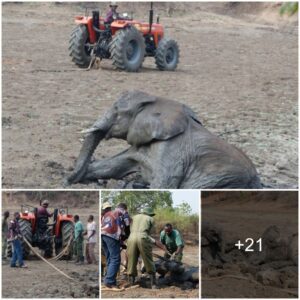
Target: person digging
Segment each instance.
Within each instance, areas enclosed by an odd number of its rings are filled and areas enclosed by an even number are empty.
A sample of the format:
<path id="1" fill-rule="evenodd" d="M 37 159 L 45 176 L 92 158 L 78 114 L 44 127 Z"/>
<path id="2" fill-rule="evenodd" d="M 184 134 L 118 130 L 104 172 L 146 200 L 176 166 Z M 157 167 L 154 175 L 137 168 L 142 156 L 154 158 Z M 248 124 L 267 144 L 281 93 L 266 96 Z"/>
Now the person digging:
<path id="1" fill-rule="evenodd" d="M 182 262 L 183 254 L 184 242 L 178 230 L 174 229 L 173 228 L 172 224 L 168 223 L 164 226 L 164 228 L 160 234 L 160 242 L 164 245 L 165 245 L 167 251 L 165 252 L 164 257 L 164 258 L 173 260 L 180 263 Z"/>

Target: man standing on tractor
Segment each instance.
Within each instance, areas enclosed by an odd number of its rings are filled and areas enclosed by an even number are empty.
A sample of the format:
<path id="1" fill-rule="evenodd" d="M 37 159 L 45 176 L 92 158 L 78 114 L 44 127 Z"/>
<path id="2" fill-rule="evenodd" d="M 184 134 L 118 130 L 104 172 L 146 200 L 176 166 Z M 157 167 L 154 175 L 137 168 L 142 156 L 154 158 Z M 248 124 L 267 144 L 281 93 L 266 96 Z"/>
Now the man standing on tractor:
<path id="1" fill-rule="evenodd" d="M 40 206 L 37 210 L 37 229 L 36 234 L 38 238 L 39 241 L 44 244 L 45 257 L 51 257 L 52 255 L 52 247 L 51 238 L 50 236 L 46 234 L 48 230 L 48 225 L 49 217 L 53 217 L 53 213 L 48 212 L 49 201 L 45 199 L 46 200 L 43 200 Z"/>
<path id="2" fill-rule="evenodd" d="M 106 268 L 106 274 L 104 279 L 104 283 L 105 287 L 116 290 L 120 290 L 117 285 L 116 278 L 117 274 L 119 270 L 121 261 L 120 252 L 120 238 L 122 231 L 121 225 L 122 223 L 122 219 L 126 211 L 124 208 L 118 206 L 113 212 L 112 206 L 109 202 L 104 202 L 102 208 L 101 233 L 101 237 L 102 247 L 106 260 L 107 265 Z"/>
<path id="3" fill-rule="evenodd" d="M 45 199 L 45 200 L 42 201 L 41 205 L 38 209 L 37 212 L 37 216 L 38 218 L 42 217 L 46 217 L 48 218 L 53 216 L 53 213 L 49 213 L 47 209 L 49 205 L 49 201 Z"/>
<path id="4" fill-rule="evenodd" d="M 165 253 L 164 257 L 168 259 L 172 259 L 176 261 L 177 262 L 181 262 L 182 260 L 183 254 L 184 242 L 178 230 L 174 229 L 173 228 L 172 224 L 168 223 L 164 226 L 164 230 L 161 231 L 160 236 L 160 240 L 163 245 L 165 245 L 168 252 Z"/>
<path id="5" fill-rule="evenodd" d="M 92 215 L 88 216 L 87 231 L 83 234 L 87 235 L 86 254 L 86 258 L 88 263 L 90 264 L 94 263 L 95 265 L 97 262 L 95 255 L 95 248 L 97 240 L 96 228 L 96 224 L 94 220 L 94 216 Z"/>
<path id="6" fill-rule="evenodd" d="M 10 221 L 9 228 L 9 237 L 8 241 L 13 243 L 12 244 L 13 252 L 11 261 L 10 266 L 12 267 L 16 267 L 16 263 L 18 260 L 19 267 L 22 268 L 27 268 L 23 261 L 23 251 L 21 241 L 23 237 L 21 233 L 19 222 L 20 217 L 20 213 L 15 211 L 14 215 L 14 219 Z"/>
<path id="7" fill-rule="evenodd" d="M 83 237 L 84 229 L 82 224 L 80 220 L 78 215 L 75 215 L 74 218 L 75 225 L 74 232 L 74 253 L 76 257 L 76 262 L 75 260 L 76 265 L 81 265 L 84 263 L 83 248 Z"/>
<path id="8" fill-rule="evenodd" d="M 5 211 L 3 215 L 2 224 L 2 260 L 5 260 L 6 258 L 7 240 L 9 224 L 8 225 L 8 220 L 10 213 L 9 215 L 9 211 Z"/>
<path id="9" fill-rule="evenodd" d="M 106 24 L 110 24 L 111 23 L 115 20 L 121 20 L 123 19 L 119 14 L 117 11 L 118 6 L 116 2 L 111 2 L 110 6 L 109 4 L 110 9 L 107 13 L 105 18 L 104 21 Z"/>
<path id="10" fill-rule="evenodd" d="M 153 238 L 151 238 L 150 233 L 154 226 L 154 221 L 153 216 L 155 215 L 151 207 L 145 207 L 140 214 L 134 216 L 132 222 L 130 235 L 127 243 L 128 261 L 128 268 L 127 272 L 129 276 L 129 284 L 134 286 L 135 279 L 137 275 L 137 268 L 138 258 L 141 254 L 147 274 L 150 274 L 151 288 L 154 289 L 156 288 L 156 279 L 155 275 L 156 271 L 152 255 L 152 250 Z"/>

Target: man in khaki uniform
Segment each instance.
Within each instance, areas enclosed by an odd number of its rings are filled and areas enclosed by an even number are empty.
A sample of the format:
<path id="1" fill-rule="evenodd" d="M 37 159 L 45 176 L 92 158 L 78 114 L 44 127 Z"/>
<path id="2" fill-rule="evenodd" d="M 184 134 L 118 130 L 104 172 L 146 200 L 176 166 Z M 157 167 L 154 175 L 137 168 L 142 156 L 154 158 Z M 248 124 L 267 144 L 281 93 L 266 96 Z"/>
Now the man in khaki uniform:
<path id="1" fill-rule="evenodd" d="M 153 240 L 150 236 L 151 229 L 154 227 L 154 221 L 153 216 L 155 215 L 151 207 L 147 207 L 143 209 L 142 213 L 137 215 L 132 218 L 131 230 L 129 238 L 127 242 L 128 264 L 127 272 L 129 276 L 129 281 L 130 285 L 134 285 L 135 278 L 137 275 L 137 269 L 138 257 L 141 256 L 143 260 L 146 271 L 150 276 L 151 284 L 151 288 L 156 288 L 155 267 L 152 256 L 152 250 Z"/>

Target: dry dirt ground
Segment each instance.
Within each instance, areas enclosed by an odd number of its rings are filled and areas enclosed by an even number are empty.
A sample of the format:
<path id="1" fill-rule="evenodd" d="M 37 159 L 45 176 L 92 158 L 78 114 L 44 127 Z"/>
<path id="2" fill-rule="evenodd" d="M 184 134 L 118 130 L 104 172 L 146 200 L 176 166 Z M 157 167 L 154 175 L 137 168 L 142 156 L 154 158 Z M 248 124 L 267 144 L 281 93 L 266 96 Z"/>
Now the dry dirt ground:
<path id="1" fill-rule="evenodd" d="M 2 297 L 5 298 L 98 298 L 99 290 L 99 266 L 85 264 L 81 266 L 75 265 L 74 262 L 61 260 L 57 261 L 51 261 L 55 266 L 75 280 L 74 282 L 62 276 L 44 262 L 31 255 L 29 260 L 24 261 L 28 265 L 27 269 L 10 268 L 8 261 L 2 262 Z M 84 226 L 86 226 L 88 215 L 93 214 L 97 223 L 99 216 L 99 212 L 98 205 L 90 205 L 89 208 L 80 206 L 76 207 L 69 197 L 62 196 L 55 200 L 51 200 L 49 208 L 50 213 L 55 204 L 59 205 L 69 205 L 69 214 L 79 214 Z M 39 201 L 28 200 L 24 194 L 15 194 L 14 192 L 12 201 L 8 194 L 3 196 L 2 211 L 8 210 L 12 213 L 20 210 L 21 203 L 37 206 Z M 99 248 L 97 245 L 96 252 L 96 256 L 99 257 Z M 94 199 L 98 193 L 94 192 Z"/>
<path id="2" fill-rule="evenodd" d="M 298 180 L 298 140 L 297 92 L 298 76 L 297 60 L 298 54 L 298 22 L 296 17 L 282 19 L 278 16 L 279 6 L 273 3 L 265 4 L 195 3 L 155 4 L 156 11 L 160 13 L 167 35 L 177 40 L 181 49 L 181 57 L 178 69 L 174 72 L 158 72 L 152 58 L 147 58 L 141 71 L 131 74 L 115 70 L 110 61 L 103 61 L 100 69 L 87 72 L 79 69 L 72 63 L 68 54 L 68 41 L 71 30 L 75 27 L 74 16 L 84 14 L 86 6 L 107 8 L 107 4 L 5 3 L 2 8 L 2 91 L 3 155 L 2 182 L 4 188 L 61 188 L 63 178 L 72 168 L 81 146 L 82 138 L 81 130 L 89 127 L 117 98 L 122 91 L 135 89 L 178 100 L 192 107 L 208 129 L 240 148 L 252 159 L 258 170 L 264 185 L 273 188 L 296 188 Z M 106 157 L 117 153 L 126 148 L 126 143 L 114 139 L 103 143 L 96 153 L 97 158 Z M 148 4 L 120 4 L 119 11 L 134 11 L 137 19 L 148 20 Z M 100 188 L 97 184 L 71 186 L 71 188 Z M 122 182 L 109 181 L 107 187 L 122 187 Z"/>
<path id="3" fill-rule="evenodd" d="M 281 234 L 281 238 L 286 239 L 293 234 L 298 234 L 298 197 L 297 192 L 259 192 L 260 196 L 256 191 L 252 195 L 247 192 L 208 193 L 210 194 L 202 193 L 202 222 L 209 222 L 218 226 L 223 232 L 223 242 L 228 244 L 228 241 L 243 241 L 247 238 L 259 239 L 266 228 L 272 225 L 276 225 L 280 230 Z M 203 278 L 210 278 L 202 280 L 201 291 L 203 298 L 295 298 L 298 290 L 295 286 L 291 289 L 288 285 L 287 288 L 264 285 L 252 279 L 251 273 L 243 272 L 238 260 L 235 262 L 224 263 L 223 267 L 208 269 L 204 266 L 205 261 L 202 261 L 202 274 Z M 248 280 L 244 280 L 236 278 L 228 278 L 227 275 L 248 278 Z M 294 277 L 295 283 L 298 287 L 297 271 Z M 249 257 L 256 254 L 250 251 Z M 294 268 L 299 269 L 296 265 Z"/>
<path id="4" fill-rule="evenodd" d="M 165 286 L 155 290 L 141 287 L 127 290 L 121 292 L 101 291 L 101 297 L 104 298 L 157 298 L 155 299 L 162 298 L 199 298 L 199 289 L 188 289 L 184 290 L 178 287 L 174 286 Z M 184 252 L 183 263 L 184 263 L 190 266 L 199 266 L 199 247 L 193 246 L 185 246 Z M 162 251 L 156 250 L 153 252 L 163 256 Z M 118 282 L 122 283 L 121 281 Z"/>

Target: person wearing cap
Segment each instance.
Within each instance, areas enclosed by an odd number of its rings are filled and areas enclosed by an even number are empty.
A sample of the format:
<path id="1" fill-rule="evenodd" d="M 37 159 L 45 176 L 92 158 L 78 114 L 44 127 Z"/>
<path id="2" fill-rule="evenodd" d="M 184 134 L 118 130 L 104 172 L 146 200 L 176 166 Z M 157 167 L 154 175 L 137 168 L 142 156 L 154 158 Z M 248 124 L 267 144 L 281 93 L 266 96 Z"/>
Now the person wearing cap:
<path id="1" fill-rule="evenodd" d="M 164 229 L 160 232 L 160 240 L 162 244 L 166 247 L 167 251 L 164 256 L 165 258 L 170 259 L 170 258 L 178 262 L 182 261 L 183 254 L 184 242 L 178 230 L 174 229 L 173 228 L 172 224 L 168 223 L 164 225 Z"/>
<path id="2" fill-rule="evenodd" d="M 2 222 L 2 260 L 6 259 L 6 258 L 7 240 L 9 224 L 8 223 L 8 219 L 10 214 L 9 211 L 5 211 L 3 215 Z"/>
<path id="3" fill-rule="evenodd" d="M 105 23 L 109 24 L 113 22 L 115 20 L 122 19 L 119 15 L 118 11 L 117 13 L 117 8 L 118 6 L 116 2 L 111 2 L 109 6 L 110 8 L 110 10 L 108 11 L 104 20 Z"/>
<path id="4" fill-rule="evenodd" d="M 54 215 L 48 211 L 49 201 L 45 199 L 46 200 L 43 200 L 40 206 L 37 210 L 37 227 L 36 234 L 39 235 L 39 239 L 45 239 L 46 236 L 45 233 L 48 229 L 49 216 L 50 218 Z M 52 250 L 51 242 L 48 238 L 44 243 L 45 247 L 44 249 L 45 253 L 45 257 L 51 257 L 53 249 Z"/>
<path id="5" fill-rule="evenodd" d="M 37 212 L 37 216 L 38 218 L 42 217 L 46 217 L 48 218 L 53 216 L 53 213 L 48 212 L 49 201 L 47 200 L 43 200 L 40 207 L 38 208 Z"/>
<path id="6" fill-rule="evenodd" d="M 120 251 L 120 238 L 122 231 L 121 222 L 122 224 L 121 217 L 124 215 L 125 211 L 122 207 L 118 207 L 114 210 L 112 210 L 112 205 L 106 201 L 102 206 L 101 232 L 101 241 L 102 249 L 104 253 L 106 260 L 106 273 L 104 279 L 104 284 L 106 288 L 115 289 L 113 290 L 119 289 L 117 285 L 116 279 L 120 266 L 121 262 Z"/>
<path id="7" fill-rule="evenodd" d="M 156 280 L 155 275 L 156 271 L 155 266 L 153 261 L 152 252 L 153 240 L 151 237 L 151 231 L 154 226 L 154 221 L 153 216 L 155 215 L 151 207 L 145 207 L 140 214 L 136 215 L 132 218 L 131 231 L 127 243 L 128 261 L 128 265 L 127 272 L 129 276 L 129 284 L 134 286 L 135 279 L 137 275 L 137 265 L 139 256 L 141 256 L 143 260 L 146 271 L 150 276 L 151 288 L 156 288 Z"/>

